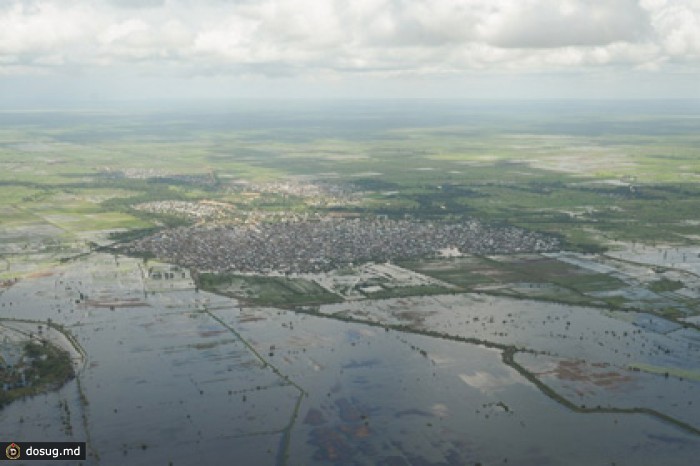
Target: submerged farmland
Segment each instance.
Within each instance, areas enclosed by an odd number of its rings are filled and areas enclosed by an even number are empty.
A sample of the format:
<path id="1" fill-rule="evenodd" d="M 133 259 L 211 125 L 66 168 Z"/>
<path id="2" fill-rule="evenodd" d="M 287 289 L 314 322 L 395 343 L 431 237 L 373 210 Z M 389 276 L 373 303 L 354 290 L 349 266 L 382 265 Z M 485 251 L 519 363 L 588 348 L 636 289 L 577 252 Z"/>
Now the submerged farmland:
<path id="1" fill-rule="evenodd" d="M 69 330 L 88 357 L 77 378 L 59 390 L 13 404 L 0 412 L 3 425 L 22 437 L 88 438 L 91 463 L 152 464 L 165 458 L 173 464 L 226 460 L 263 464 L 340 464 L 412 461 L 428 464 L 512 461 L 520 464 L 614 462 L 644 462 L 654 458 L 667 464 L 688 464 L 700 447 L 697 420 L 698 379 L 634 371 L 634 365 L 673 366 L 693 373 L 698 350 L 681 334 L 663 334 L 606 316 L 598 310 L 475 295 L 441 295 L 436 297 L 362 301 L 324 306 L 316 313 L 239 305 L 235 300 L 196 290 L 189 274 L 175 267 L 117 256 L 95 254 L 36 278 L 15 284 L 0 296 L 5 311 L 39 323 L 51 320 Z M 162 273 L 157 279 L 146 273 L 149 267 Z M 660 389 L 666 396 L 652 398 Z M 596 442 L 594 453 L 587 442 Z"/>

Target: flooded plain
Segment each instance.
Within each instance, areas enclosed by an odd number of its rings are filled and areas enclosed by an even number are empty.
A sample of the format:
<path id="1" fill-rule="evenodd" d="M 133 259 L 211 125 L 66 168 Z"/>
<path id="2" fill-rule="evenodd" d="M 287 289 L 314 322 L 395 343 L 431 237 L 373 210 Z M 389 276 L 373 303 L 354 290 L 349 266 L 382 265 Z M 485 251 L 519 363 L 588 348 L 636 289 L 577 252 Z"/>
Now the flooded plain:
<path id="1" fill-rule="evenodd" d="M 700 451 L 700 379 L 700 347 L 695 330 L 664 326 L 645 313 L 605 313 L 601 310 L 471 294 L 347 302 L 299 312 L 272 308 L 242 307 L 236 300 L 196 290 L 187 272 L 176 267 L 118 256 L 93 254 L 14 284 L 0 294 L 0 325 L 53 322 L 75 338 L 78 376 L 57 391 L 17 401 L 0 411 L 0 424 L 18 440 L 88 441 L 88 464 L 233 464 L 442 465 L 446 464 L 591 465 L 691 465 Z"/>

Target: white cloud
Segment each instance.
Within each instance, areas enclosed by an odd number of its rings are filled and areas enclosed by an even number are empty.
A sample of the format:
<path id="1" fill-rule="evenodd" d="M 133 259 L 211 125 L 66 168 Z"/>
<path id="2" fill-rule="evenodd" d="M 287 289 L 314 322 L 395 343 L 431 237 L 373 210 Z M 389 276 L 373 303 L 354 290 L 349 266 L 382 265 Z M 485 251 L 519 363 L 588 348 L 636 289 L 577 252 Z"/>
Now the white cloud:
<path id="1" fill-rule="evenodd" d="M 652 18 L 651 22 L 658 35 L 658 39 L 664 50 L 670 57 L 684 59 L 696 59 L 700 54 L 700 2 L 693 2 L 686 4 L 679 2 L 672 2 L 666 3 L 657 2 L 648 5 Z"/>
<path id="2" fill-rule="evenodd" d="M 554 48 L 574 46 L 597 46 L 623 41 L 633 42 L 644 39 L 650 32 L 649 18 L 644 10 L 633 0 L 611 0 L 594 2 L 582 0 L 543 1 L 539 0 L 522 0 L 518 1 L 498 1 L 496 9 L 488 15 L 480 25 L 481 36 L 487 41 L 497 46 L 517 48 Z"/>
<path id="3" fill-rule="evenodd" d="M 89 37 L 90 13 L 82 7 L 64 9 L 50 3 L 32 3 L 18 2 L 7 6 L 4 10 L 0 10 L 0 54 L 54 54 L 64 47 L 74 44 Z"/>
<path id="4" fill-rule="evenodd" d="M 194 74 L 239 74 L 300 75 L 312 77 L 365 73 L 373 75 L 450 75 L 483 71 L 500 72 L 541 72 L 600 69 L 615 67 L 656 71 L 680 64 L 697 68 L 700 61 L 700 0 L 413 0 L 262 0 L 258 1 L 184 0 L 98 0 L 14 1 L 0 0 L 0 72 L 6 74 L 48 69 L 90 72 L 93 68 L 117 68 L 136 72 Z M 164 62 L 169 64 L 165 71 L 160 71 Z"/>
<path id="5" fill-rule="evenodd" d="M 135 36 L 142 35 L 149 30 L 150 26 L 140 19 L 131 18 L 125 21 L 111 25 L 103 32 L 98 37 L 98 41 L 104 45 L 111 45 L 123 41 L 127 41 Z"/>

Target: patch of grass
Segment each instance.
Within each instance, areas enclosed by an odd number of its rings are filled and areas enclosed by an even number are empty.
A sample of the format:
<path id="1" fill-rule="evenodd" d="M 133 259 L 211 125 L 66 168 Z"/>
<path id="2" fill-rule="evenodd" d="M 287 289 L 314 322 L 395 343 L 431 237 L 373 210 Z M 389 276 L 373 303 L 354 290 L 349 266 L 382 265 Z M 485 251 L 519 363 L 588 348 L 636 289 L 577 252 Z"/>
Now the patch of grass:
<path id="1" fill-rule="evenodd" d="M 629 365 L 629 368 L 635 370 L 668 377 L 670 376 L 680 378 L 697 381 L 700 381 L 700 372 L 691 370 L 687 370 L 675 367 L 656 366 L 654 365 L 643 363 L 634 363 Z"/>
<path id="2" fill-rule="evenodd" d="M 111 232 L 108 238 L 117 242 L 124 242 L 124 243 L 132 241 L 149 236 L 156 233 L 162 229 L 161 227 L 151 227 L 147 228 L 134 229 L 125 231 Z"/>
<path id="3" fill-rule="evenodd" d="M 480 285 L 504 283 L 517 280 L 517 276 L 511 276 L 506 270 L 498 269 L 492 266 L 487 262 L 477 257 L 460 257 L 462 258 L 438 259 L 431 259 L 420 261 L 404 261 L 399 263 L 401 266 L 446 282 L 468 290 Z"/>
<path id="4" fill-rule="evenodd" d="M 255 276 L 228 274 L 201 273 L 197 277 L 198 286 L 204 290 L 231 296 L 247 303 L 261 306 L 288 307 L 303 305 L 314 305 L 342 302 L 342 298 L 311 281 L 299 278 Z"/>
<path id="5" fill-rule="evenodd" d="M 416 296 L 425 296 L 450 293 L 454 292 L 454 290 L 435 285 L 417 285 L 415 286 L 398 286 L 389 288 L 385 287 L 380 291 L 364 293 L 368 298 L 375 299 L 398 298 Z"/>
<path id="6" fill-rule="evenodd" d="M 39 343 L 33 341 L 25 343 L 24 354 L 20 365 L 11 369 L 3 368 L 0 372 L 0 379 L 12 387 L 8 390 L 0 390 L 0 407 L 13 401 L 24 397 L 34 395 L 57 388 L 75 376 L 73 365 L 69 353 L 57 347 L 46 342 Z"/>
<path id="7" fill-rule="evenodd" d="M 622 306 L 626 301 L 621 297 L 600 298 L 586 295 L 590 292 L 615 290 L 627 286 L 621 280 L 607 274 L 595 273 L 561 261 L 535 254 L 519 255 L 480 257 L 474 256 L 457 258 L 435 259 L 423 261 L 405 261 L 401 265 L 412 270 L 455 285 L 466 291 L 477 291 L 577 305 L 608 305 L 615 308 Z"/>
<path id="8" fill-rule="evenodd" d="M 672 280 L 665 278 L 661 278 L 661 279 L 650 283 L 647 288 L 652 291 L 657 293 L 662 292 L 671 292 L 676 291 L 684 287 L 684 283 L 681 281 Z"/>

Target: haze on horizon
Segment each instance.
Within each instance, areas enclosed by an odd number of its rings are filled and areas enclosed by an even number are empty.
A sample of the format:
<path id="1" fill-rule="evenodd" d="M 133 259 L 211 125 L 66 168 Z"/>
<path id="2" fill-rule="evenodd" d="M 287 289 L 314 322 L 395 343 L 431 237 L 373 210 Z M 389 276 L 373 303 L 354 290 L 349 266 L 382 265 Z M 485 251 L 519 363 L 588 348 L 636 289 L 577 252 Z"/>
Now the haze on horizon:
<path id="1" fill-rule="evenodd" d="M 353 2 L 304 0 L 147 0 L 0 0 L 0 105 L 39 105 L 73 101 L 106 101 L 162 99 L 273 98 L 603 98 L 657 98 L 700 99 L 697 77 L 700 71 L 700 0 L 441 0 L 357 0 Z"/>

